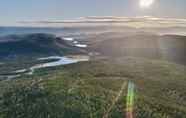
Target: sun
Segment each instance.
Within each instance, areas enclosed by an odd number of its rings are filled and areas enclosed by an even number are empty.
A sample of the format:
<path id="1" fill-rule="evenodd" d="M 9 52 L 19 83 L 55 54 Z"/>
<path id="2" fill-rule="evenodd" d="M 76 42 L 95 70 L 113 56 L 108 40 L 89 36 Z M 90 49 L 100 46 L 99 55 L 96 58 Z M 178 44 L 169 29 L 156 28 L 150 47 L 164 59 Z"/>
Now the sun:
<path id="1" fill-rule="evenodd" d="M 140 0 L 140 2 L 139 3 L 141 8 L 147 8 L 151 6 L 154 2 L 156 0 Z"/>

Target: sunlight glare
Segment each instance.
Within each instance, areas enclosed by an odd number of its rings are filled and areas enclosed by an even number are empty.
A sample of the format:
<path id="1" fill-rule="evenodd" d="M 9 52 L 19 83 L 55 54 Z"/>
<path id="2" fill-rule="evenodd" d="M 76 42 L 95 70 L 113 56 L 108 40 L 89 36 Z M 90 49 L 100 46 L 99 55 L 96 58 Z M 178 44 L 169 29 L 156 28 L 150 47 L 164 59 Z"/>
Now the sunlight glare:
<path id="1" fill-rule="evenodd" d="M 147 8 L 151 6 L 154 2 L 154 0 L 140 0 L 140 4 L 139 2 L 141 8 Z"/>

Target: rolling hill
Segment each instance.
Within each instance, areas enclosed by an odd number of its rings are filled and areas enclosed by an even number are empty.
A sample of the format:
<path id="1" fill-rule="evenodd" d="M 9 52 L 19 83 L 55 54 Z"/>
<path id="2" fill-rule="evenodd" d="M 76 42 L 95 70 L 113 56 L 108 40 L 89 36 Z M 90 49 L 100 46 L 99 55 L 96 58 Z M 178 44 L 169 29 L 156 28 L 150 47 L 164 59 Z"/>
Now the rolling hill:
<path id="1" fill-rule="evenodd" d="M 98 39 L 95 42 L 93 37 L 92 40 L 94 40 L 90 44 L 90 50 L 95 52 L 99 52 L 100 54 L 101 55 L 108 56 L 111 58 L 124 57 L 122 56 L 142 57 L 152 59 L 157 59 L 170 61 L 181 64 L 186 64 L 185 59 L 186 61 L 186 36 L 172 35 L 162 35 L 162 36 L 154 34 L 142 33 L 141 34 L 131 35 L 128 36 L 118 35 L 114 37 L 108 37 L 100 36 L 101 38 L 99 41 L 99 36 L 95 37 Z"/>
<path id="2" fill-rule="evenodd" d="M 6 57 L 13 57 L 26 56 L 30 57 L 35 56 L 39 56 L 46 55 L 44 56 L 51 55 L 65 55 L 66 53 L 70 54 L 81 53 L 85 52 L 83 50 L 73 46 L 68 43 L 61 38 L 57 37 L 53 35 L 41 33 L 36 33 L 32 34 L 16 35 L 10 35 L 1 37 L 0 40 L 0 56 L 1 58 Z"/>

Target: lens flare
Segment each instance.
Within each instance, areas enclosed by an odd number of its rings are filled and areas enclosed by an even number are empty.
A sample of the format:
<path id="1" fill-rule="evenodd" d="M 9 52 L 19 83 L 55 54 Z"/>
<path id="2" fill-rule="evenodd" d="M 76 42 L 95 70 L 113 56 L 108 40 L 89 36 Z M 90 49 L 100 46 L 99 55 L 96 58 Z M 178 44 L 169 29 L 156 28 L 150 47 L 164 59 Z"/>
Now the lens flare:
<path id="1" fill-rule="evenodd" d="M 128 85 L 127 99 L 126 103 L 127 101 L 126 110 L 126 118 L 133 118 L 133 114 L 134 110 L 133 112 L 134 108 L 134 95 L 135 95 L 134 91 L 134 87 L 135 87 L 133 83 L 131 82 L 129 82 Z"/>
<path id="2" fill-rule="evenodd" d="M 142 8 L 146 8 L 151 6 L 154 2 L 154 0 L 140 0 L 140 5 Z"/>

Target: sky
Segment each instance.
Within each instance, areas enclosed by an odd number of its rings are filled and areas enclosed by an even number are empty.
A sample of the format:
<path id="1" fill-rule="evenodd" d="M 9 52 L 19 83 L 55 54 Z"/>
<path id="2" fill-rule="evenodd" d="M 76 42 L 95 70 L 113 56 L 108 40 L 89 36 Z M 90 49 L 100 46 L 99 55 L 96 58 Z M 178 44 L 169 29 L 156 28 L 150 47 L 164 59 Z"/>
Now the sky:
<path id="1" fill-rule="evenodd" d="M 0 25 L 14 25 L 18 22 L 21 21 L 32 20 L 36 21 L 47 20 L 61 20 L 72 19 L 80 17 L 91 16 L 124 16 L 128 17 L 143 16 L 166 17 L 173 18 L 186 18 L 186 13 L 185 15 L 186 7 L 186 0 L 155 0 L 155 2 L 148 8 L 141 8 L 139 5 L 139 0 L 0 0 L 0 14 L 1 18 L 0 21 Z"/>

